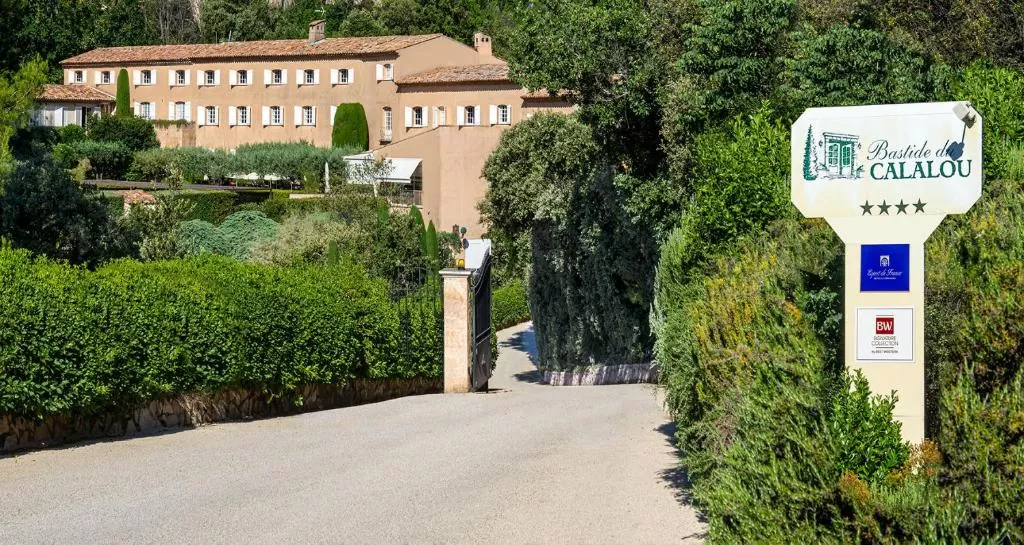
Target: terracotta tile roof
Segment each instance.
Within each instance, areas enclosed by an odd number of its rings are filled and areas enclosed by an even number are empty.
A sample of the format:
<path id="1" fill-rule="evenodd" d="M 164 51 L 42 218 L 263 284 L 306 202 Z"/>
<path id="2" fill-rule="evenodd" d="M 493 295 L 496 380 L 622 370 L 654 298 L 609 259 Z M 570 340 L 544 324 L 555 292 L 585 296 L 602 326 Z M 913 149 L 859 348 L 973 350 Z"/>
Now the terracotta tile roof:
<path id="1" fill-rule="evenodd" d="M 109 94 L 87 85 L 71 85 L 45 84 L 41 92 L 37 97 L 37 101 L 44 102 L 115 102 L 115 97 Z"/>
<path id="2" fill-rule="evenodd" d="M 332 56 L 342 57 L 393 53 L 405 48 L 442 36 L 440 33 L 427 35 L 329 38 L 310 44 L 307 39 L 250 41 L 203 44 L 135 46 L 98 48 L 61 61 L 62 66 L 118 64 L 182 63 L 226 59 Z"/>
<path id="3" fill-rule="evenodd" d="M 396 82 L 400 85 L 454 83 L 487 83 L 510 82 L 507 64 L 502 63 L 498 64 L 483 64 L 464 66 L 454 66 L 440 67 L 409 75 Z"/>

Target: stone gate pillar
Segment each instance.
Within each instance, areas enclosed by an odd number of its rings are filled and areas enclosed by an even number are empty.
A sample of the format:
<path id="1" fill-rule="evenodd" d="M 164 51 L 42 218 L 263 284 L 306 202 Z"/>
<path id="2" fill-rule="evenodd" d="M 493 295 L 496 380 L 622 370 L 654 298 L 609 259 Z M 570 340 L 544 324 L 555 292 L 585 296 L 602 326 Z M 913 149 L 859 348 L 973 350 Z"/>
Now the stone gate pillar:
<path id="1" fill-rule="evenodd" d="M 471 312 L 472 302 L 470 280 L 471 270 L 449 268 L 439 271 L 443 279 L 444 315 L 444 393 L 465 393 L 471 391 L 471 379 L 470 372 L 473 354 L 473 338 Z"/>

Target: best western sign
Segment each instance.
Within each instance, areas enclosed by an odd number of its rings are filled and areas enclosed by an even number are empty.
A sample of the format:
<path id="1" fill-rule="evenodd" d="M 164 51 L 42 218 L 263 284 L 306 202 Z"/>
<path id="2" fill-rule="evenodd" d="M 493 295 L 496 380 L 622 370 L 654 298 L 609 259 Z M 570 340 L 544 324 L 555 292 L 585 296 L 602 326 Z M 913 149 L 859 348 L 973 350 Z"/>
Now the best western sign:
<path id="1" fill-rule="evenodd" d="M 824 218 L 845 243 L 844 352 L 847 366 L 862 371 L 875 393 L 898 392 L 894 416 L 901 422 L 904 438 L 916 442 L 924 437 L 924 242 L 947 214 L 967 212 L 982 193 L 982 118 L 967 102 L 934 103 L 809 109 L 794 123 L 791 138 L 791 199 L 804 216 Z"/>

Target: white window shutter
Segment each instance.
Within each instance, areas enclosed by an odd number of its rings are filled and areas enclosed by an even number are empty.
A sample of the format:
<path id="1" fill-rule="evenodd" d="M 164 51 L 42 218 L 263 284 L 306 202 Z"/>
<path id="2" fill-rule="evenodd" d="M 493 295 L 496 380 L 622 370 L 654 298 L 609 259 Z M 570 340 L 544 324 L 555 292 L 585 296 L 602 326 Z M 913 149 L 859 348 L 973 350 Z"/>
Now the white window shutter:
<path id="1" fill-rule="evenodd" d="M 508 115 L 508 122 L 506 123 L 510 124 L 512 123 L 513 107 L 512 105 L 507 105 L 506 107 Z"/>
<path id="2" fill-rule="evenodd" d="M 412 108 L 407 106 L 404 108 L 405 120 L 405 127 L 407 128 L 412 126 Z"/>
<path id="3" fill-rule="evenodd" d="M 262 106 L 262 125 L 265 127 L 270 124 L 270 106 Z"/>
<path id="4" fill-rule="evenodd" d="M 233 70 L 229 70 L 229 85 L 233 86 L 237 85 L 238 80 L 237 75 L 237 71 L 232 69 Z"/>
<path id="5" fill-rule="evenodd" d="M 171 86 L 175 86 L 176 84 L 175 71 L 173 70 L 169 70 L 167 71 L 168 77 L 168 85 Z"/>
<path id="6" fill-rule="evenodd" d="M 191 72 L 188 70 L 184 70 L 185 81 L 185 85 L 188 86 L 190 85 L 191 77 Z"/>
<path id="7" fill-rule="evenodd" d="M 95 71 L 94 74 L 94 84 L 100 84 L 101 82 L 101 72 L 99 71 Z"/>
<path id="8" fill-rule="evenodd" d="M 185 101 L 185 120 L 188 121 L 192 121 L 191 114 L 191 102 L 187 101 L 186 103 Z M 187 71 L 186 74 L 188 73 Z"/>
<path id="9" fill-rule="evenodd" d="M 465 123 L 465 108 L 462 106 L 457 106 L 457 125 L 462 127 Z"/>
<path id="10" fill-rule="evenodd" d="M 282 84 L 287 84 L 288 82 L 288 70 L 286 69 L 282 69 L 281 72 L 282 80 Z"/>
<path id="11" fill-rule="evenodd" d="M 141 84 L 141 72 L 138 70 L 133 70 L 133 82 L 135 86 L 137 86 Z"/>
<path id="12" fill-rule="evenodd" d="M 269 69 L 264 69 L 263 81 L 264 85 L 268 85 L 272 84 L 272 77 L 271 70 Z"/>
<path id="13" fill-rule="evenodd" d="M 169 101 L 168 104 L 168 114 L 167 119 L 170 120 L 174 120 L 174 102 Z"/>
<path id="14" fill-rule="evenodd" d="M 355 76 L 355 72 L 357 72 L 353 69 L 344 69 L 347 71 L 348 79 L 348 83 L 350 84 L 354 83 Z"/>
<path id="15" fill-rule="evenodd" d="M 296 83 L 299 87 L 300 86 L 304 84 L 304 73 L 303 75 L 304 70 L 302 69 L 296 69 L 295 71 L 296 79 Z"/>
<path id="16" fill-rule="evenodd" d="M 330 125 L 334 127 L 334 120 L 336 115 L 337 107 L 338 106 L 331 106 L 330 109 Z"/>
<path id="17" fill-rule="evenodd" d="M 320 69 L 314 69 L 314 84 L 319 86 L 320 82 Z"/>
<path id="18" fill-rule="evenodd" d="M 218 85 L 218 87 L 221 83 L 221 71 L 219 70 L 215 70 L 214 73 L 214 85 Z"/>
<path id="19" fill-rule="evenodd" d="M 237 110 L 235 106 L 229 106 L 229 114 L 228 125 L 234 127 L 237 123 Z"/>
<path id="20" fill-rule="evenodd" d="M 196 109 L 197 114 L 196 118 L 196 122 L 198 126 L 202 126 L 206 124 L 205 107 L 200 105 Z"/>
<path id="21" fill-rule="evenodd" d="M 422 122 L 422 126 L 426 127 L 430 125 L 430 108 L 426 107 L 423 107 L 422 112 L 423 117 Z"/>
<path id="22" fill-rule="evenodd" d="M 376 79 L 378 82 L 384 79 L 383 76 L 384 76 L 384 72 L 383 65 L 379 63 L 377 64 L 376 65 Z"/>
<path id="23" fill-rule="evenodd" d="M 249 69 L 247 69 L 246 71 L 245 69 L 246 75 L 246 84 L 248 85 L 252 85 L 253 83 L 253 70 Z"/>
<path id="24" fill-rule="evenodd" d="M 205 76 L 204 71 L 200 70 L 196 70 L 197 80 L 197 87 L 201 87 L 205 85 Z"/>
<path id="25" fill-rule="evenodd" d="M 480 125 L 482 120 L 481 121 L 482 115 L 482 110 L 480 105 L 476 105 L 475 108 L 476 117 L 475 121 L 475 125 Z"/>
<path id="26" fill-rule="evenodd" d="M 151 84 L 155 86 L 158 82 L 158 71 L 156 70 L 152 70 L 151 73 Z"/>
<path id="27" fill-rule="evenodd" d="M 489 125 L 493 125 L 497 124 L 497 105 L 489 105 Z"/>
<path id="28" fill-rule="evenodd" d="M 294 123 L 296 127 L 302 125 L 302 108 L 299 106 L 295 106 L 293 110 L 294 114 Z"/>
<path id="29" fill-rule="evenodd" d="M 138 102 L 133 102 L 133 112 L 135 116 L 139 116 L 140 112 L 140 103 Z"/>
<path id="30" fill-rule="evenodd" d="M 312 107 L 313 121 L 313 125 L 316 126 L 318 118 L 317 109 L 316 105 Z"/>
<path id="31" fill-rule="evenodd" d="M 214 107 L 215 125 L 219 125 L 221 120 L 220 112 L 220 108 L 221 107 L 218 106 Z"/>
<path id="32" fill-rule="evenodd" d="M 438 106 L 437 108 L 436 106 L 431 108 L 432 114 L 433 123 L 433 127 L 437 127 L 438 113 Z"/>
<path id="33" fill-rule="evenodd" d="M 333 69 L 331 70 L 330 71 L 330 83 L 331 85 L 335 85 L 339 83 L 339 74 L 340 70 L 338 69 Z"/>

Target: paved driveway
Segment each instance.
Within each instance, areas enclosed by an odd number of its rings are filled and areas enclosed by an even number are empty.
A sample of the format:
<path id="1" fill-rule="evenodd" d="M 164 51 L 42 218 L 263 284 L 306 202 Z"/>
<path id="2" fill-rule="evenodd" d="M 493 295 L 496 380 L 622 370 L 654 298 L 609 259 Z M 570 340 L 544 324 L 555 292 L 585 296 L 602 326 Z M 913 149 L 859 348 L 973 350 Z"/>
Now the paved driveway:
<path id="1" fill-rule="evenodd" d="M 550 387 L 536 384 L 531 358 L 533 329 L 523 326 L 502 332 L 499 366 L 489 394 L 415 396 L 369 405 L 245 423 L 231 423 L 121 440 L 94 442 L 0 459 L 0 544 L 56 543 L 176 543 L 484 544 L 659 544 L 699 542 L 703 527 L 687 504 L 670 439 L 671 428 L 652 386 Z"/>

